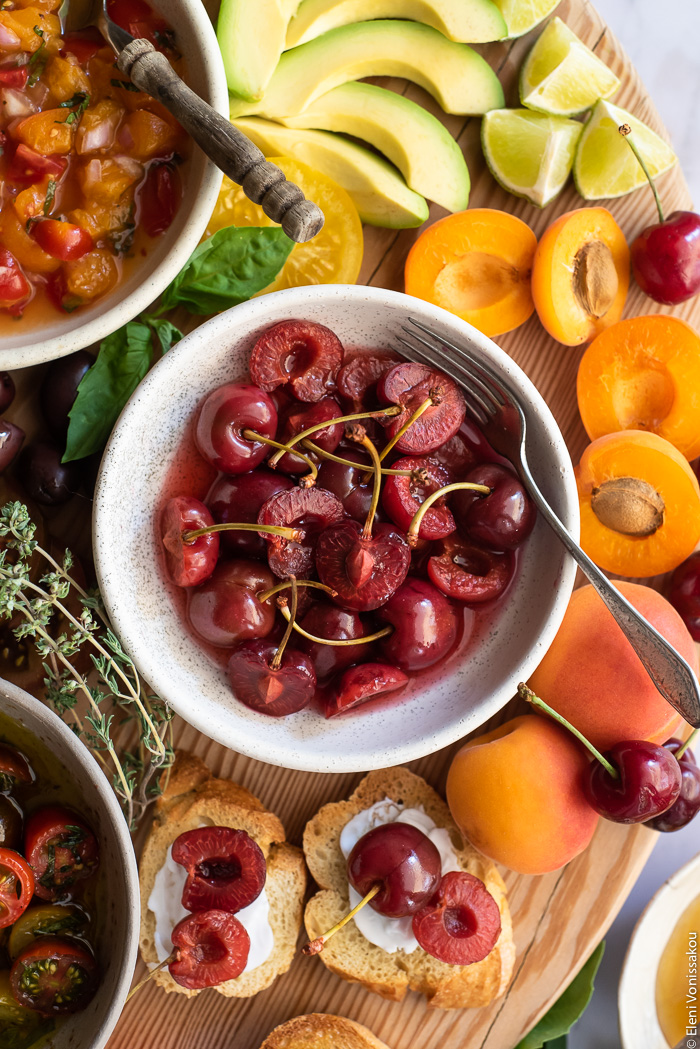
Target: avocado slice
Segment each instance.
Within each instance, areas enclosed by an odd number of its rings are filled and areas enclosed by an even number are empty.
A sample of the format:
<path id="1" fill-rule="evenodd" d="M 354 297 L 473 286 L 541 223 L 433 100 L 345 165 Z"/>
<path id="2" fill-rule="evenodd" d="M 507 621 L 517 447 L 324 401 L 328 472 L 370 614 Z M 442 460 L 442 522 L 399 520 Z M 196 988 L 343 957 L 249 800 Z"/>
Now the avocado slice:
<path id="1" fill-rule="evenodd" d="M 224 63 L 229 90 L 247 101 L 260 100 L 274 72 L 284 48 L 288 23 L 298 6 L 299 0 L 222 0 L 217 25 L 217 37 Z M 265 26 L 265 32 L 260 31 L 261 26 Z"/>
<path id="2" fill-rule="evenodd" d="M 296 115 L 325 93 L 346 82 L 377 75 L 404 77 L 418 84 L 434 96 L 447 113 L 481 115 L 494 108 L 504 108 L 504 94 L 498 78 L 486 61 L 468 45 L 447 40 L 438 30 L 416 22 L 395 20 L 375 20 L 335 28 L 311 41 L 284 53 L 262 99 L 252 103 L 232 99 L 231 116 L 258 115 L 273 119 Z"/>
<path id="3" fill-rule="evenodd" d="M 288 27 L 286 47 L 290 48 L 308 42 L 321 34 L 340 26 L 372 19 L 409 19 L 431 26 L 451 40 L 466 43 L 482 43 L 501 39 L 507 35 L 507 25 L 501 13 L 492 0 L 303 0 Z"/>
<path id="4" fill-rule="evenodd" d="M 424 198 L 408 188 L 400 174 L 388 162 L 342 136 L 323 131 L 290 129 L 269 121 L 257 118 L 235 118 L 232 122 L 257 145 L 266 156 L 291 156 L 331 177 L 348 192 L 355 204 L 363 222 L 372 225 L 394 228 L 419 227 L 428 217 L 428 207 Z"/>
<path id="5" fill-rule="evenodd" d="M 410 188 L 452 212 L 464 210 L 468 204 L 470 185 L 469 172 L 461 149 L 443 124 L 421 106 L 392 91 L 365 83 L 351 82 L 335 88 L 319 98 L 297 116 L 282 118 L 281 122 L 288 128 L 309 128 L 346 133 L 369 143 L 386 156 L 401 172 Z"/>

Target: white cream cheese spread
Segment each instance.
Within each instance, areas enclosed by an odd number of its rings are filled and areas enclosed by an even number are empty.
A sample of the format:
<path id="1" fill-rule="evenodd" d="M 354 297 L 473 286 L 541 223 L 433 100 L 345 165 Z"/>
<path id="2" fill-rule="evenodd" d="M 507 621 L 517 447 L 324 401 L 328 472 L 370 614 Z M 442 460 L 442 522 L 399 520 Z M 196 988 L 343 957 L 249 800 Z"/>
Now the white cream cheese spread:
<path id="1" fill-rule="evenodd" d="M 357 841 L 369 831 L 381 825 L 396 822 L 407 823 L 422 831 L 435 845 L 441 857 L 442 874 L 462 869 L 459 863 L 447 830 L 438 827 L 422 807 L 407 808 L 387 798 L 359 813 L 345 825 L 340 836 L 340 848 L 346 860 Z M 358 929 L 368 941 L 389 953 L 394 953 L 400 949 L 410 954 L 419 947 L 412 930 L 412 917 L 388 918 L 366 905 L 353 919 Z M 361 896 L 349 885 L 349 899 L 351 908 L 361 901 Z"/>

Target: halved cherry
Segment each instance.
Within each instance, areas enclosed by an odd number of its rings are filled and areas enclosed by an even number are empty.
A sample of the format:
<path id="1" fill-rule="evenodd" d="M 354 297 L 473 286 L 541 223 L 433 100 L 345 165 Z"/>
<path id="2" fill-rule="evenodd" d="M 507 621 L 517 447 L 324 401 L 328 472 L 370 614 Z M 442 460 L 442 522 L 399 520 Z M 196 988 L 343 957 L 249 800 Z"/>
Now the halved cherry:
<path id="1" fill-rule="evenodd" d="M 215 532 L 200 536 L 188 543 L 183 541 L 183 533 L 209 527 L 214 524 L 214 518 L 205 505 L 197 499 L 187 496 L 178 496 L 169 500 L 162 511 L 160 524 L 167 571 L 173 582 L 182 587 L 196 586 L 208 578 L 215 569 L 219 553 L 219 534 Z"/>
<path id="2" fill-rule="evenodd" d="M 263 524 L 286 526 L 303 529 L 305 538 L 300 542 L 267 535 L 268 549 L 268 560 L 271 570 L 282 579 L 291 576 L 302 578 L 309 576 L 313 569 L 315 548 L 319 533 L 344 517 L 343 505 L 331 492 L 316 487 L 308 489 L 295 488 L 275 494 L 263 504 L 258 515 L 258 523 Z"/>
<path id="3" fill-rule="evenodd" d="M 389 350 L 376 353 L 359 354 L 341 368 L 337 378 L 338 391 L 347 402 L 352 412 L 359 412 L 376 403 L 376 387 L 378 380 L 401 360 Z"/>
<path id="4" fill-rule="evenodd" d="M 311 322 L 291 320 L 276 324 L 263 333 L 253 347 L 250 358 L 249 368 L 252 381 L 263 390 L 269 392 L 288 383 L 294 395 L 299 401 L 316 402 L 336 389 L 336 377 L 343 361 L 343 347 L 337 336 L 325 326 Z"/>
<path id="5" fill-rule="evenodd" d="M 394 626 L 394 631 L 380 642 L 383 656 L 388 663 L 405 671 L 419 670 L 434 665 L 447 655 L 458 637 L 459 618 L 455 607 L 444 594 L 429 582 L 413 577 L 409 577 L 377 612 L 377 618 Z"/>
<path id="6" fill-rule="evenodd" d="M 330 718 L 346 712 L 382 695 L 403 689 L 409 681 L 408 676 L 402 671 L 385 663 L 366 663 L 353 666 L 344 671 L 332 694 L 327 698 L 324 708 L 325 717 Z"/>
<path id="7" fill-rule="evenodd" d="M 246 966 L 250 949 L 250 937 L 243 925 L 234 915 L 226 911 L 214 909 L 195 913 L 181 920 L 174 928 L 171 937 L 176 957 L 169 965 L 170 976 L 180 985 L 193 991 L 217 985 L 236 978 L 242 974 Z"/>
<path id="8" fill-rule="evenodd" d="M 29 784 L 33 782 L 35 775 L 26 757 L 18 750 L 5 744 L 0 744 L 0 793 L 7 793 L 14 789 L 17 783 Z"/>
<path id="9" fill-rule="evenodd" d="M 300 626 L 309 633 L 327 640 L 341 640 L 350 641 L 364 636 L 369 633 L 358 612 L 342 609 L 324 601 L 314 603 L 300 621 Z M 319 644 L 300 636 L 298 640 L 300 649 L 311 659 L 319 683 L 325 684 L 332 675 L 356 662 L 371 657 L 372 644 L 364 644 L 339 646 Z"/>
<path id="10" fill-rule="evenodd" d="M 385 480 L 382 495 L 383 507 L 391 519 L 402 531 L 406 532 L 414 516 L 427 496 L 450 483 L 448 471 L 432 457 L 407 457 L 395 461 L 392 465 L 393 469 L 413 471 L 414 476 L 388 476 Z M 427 510 L 420 523 L 418 538 L 429 540 L 441 539 L 455 531 L 456 525 L 452 514 L 441 497 Z"/>
<path id="11" fill-rule="evenodd" d="M 35 890 L 35 878 L 31 866 L 19 853 L 12 849 L 0 847 L 0 929 L 10 927 L 23 914 L 30 902 Z"/>
<path id="12" fill-rule="evenodd" d="M 185 868 L 188 876 L 182 894 L 182 906 L 191 912 L 215 909 L 236 913 L 254 902 L 263 890 L 266 880 L 266 865 L 264 855 L 260 847 L 244 830 L 221 826 L 206 826 L 187 831 L 179 835 L 172 846 L 172 859 Z"/>
<path id="13" fill-rule="evenodd" d="M 501 931 L 501 919 L 498 905 L 481 880 L 466 872 L 452 872 L 443 875 L 434 897 L 413 917 L 412 926 L 414 935 L 422 949 L 439 960 L 452 965 L 468 965 L 483 960 L 493 950 Z"/>
<path id="14" fill-rule="evenodd" d="M 210 577 L 199 586 L 188 591 L 187 618 L 193 630 L 200 638 L 217 647 L 231 647 L 239 641 L 267 636 L 273 628 L 275 620 L 275 607 L 271 600 L 260 602 L 256 594 L 271 588 L 274 582 L 272 574 L 265 566 L 258 562 L 241 559 L 219 562 Z"/>
<path id="15" fill-rule="evenodd" d="M 342 411 L 337 401 L 331 397 L 325 397 L 316 403 L 309 406 L 298 406 L 287 414 L 282 426 L 280 442 L 285 443 L 305 430 L 319 423 L 336 419 L 342 415 Z M 315 432 L 312 438 L 315 445 L 328 452 L 334 452 L 342 440 L 344 432 L 344 424 L 340 422 Z M 283 455 L 277 464 L 277 469 L 290 474 L 306 473 L 309 465 L 302 459 L 291 452 Z M 300 445 L 300 450 L 305 451 Z"/>
<path id="16" fill-rule="evenodd" d="M 400 405 L 403 409 L 401 414 L 392 418 L 386 430 L 390 438 L 394 438 L 424 406 L 422 414 L 412 422 L 396 443 L 397 449 L 409 455 L 423 455 L 439 447 L 458 431 L 465 417 L 466 408 L 463 395 L 454 381 L 442 373 L 423 364 L 405 362 L 397 365 L 381 378 L 377 387 L 378 395 L 382 403 Z"/>
<path id="17" fill-rule="evenodd" d="M 294 482 L 287 477 L 261 466 L 251 472 L 232 476 L 220 476 L 214 483 L 204 499 L 216 523 L 231 523 L 235 522 L 256 523 L 262 505 L 275 494 L 294 488 Z M 222 548 L 237 556 L 261 558 L 266 557 L 267 547 L 265 541 L 258 532 L 232 530 L 220 533 Z"/>
<path id="18" fill-rule="evenodd" d="M 509 552 L 496 553 L 459 536 L 453 535 L 443 539 L 441 553 L 429 557 L 427 571 L 431 582 L 448 597 L 470 603 L 480 603 L 498 598 L 507 588 L 513 573 L 513 555 Z"/>
<path id="19" fill-rule="evenodd" d="M 30 815 L 25 828 L 25 855 L 34 873 L 35 881 L 35 894 L 45 900 L 55 900 L 68 894 L 76 882 L 89 877 L 96 871 L 99 864 L 99 847 L 94 833 L 82 816 L 73 810 L 63 806 L 51 805 L 36 810 Z"/>
<path id="20" fill-rule="evenodd" d="M 99 974 L 97 963 L 91 952 L 77 940 L 46 936 L 30 944 L 21 951 L 13 963 L 10 975 L 12 994 L 20 1004 L 43 1015 L 61 1015 L 73 1013 L 83 1009 L 95 995 L 98 986 Z"/>
<path id="21" fill-rule="evenodd" d="M 482 463 L 493 462 L 501 462 L 502 458 L 493 449 L 477 426 L 469 418 L 465 418 L 457 432 L 447 441 L 432 452 L 431 456 L 439 461 L 449 472 L 452 479 L 462 478 L 467 471 Z"/>
<path id="22" fill-rule="evenodd" d="M 232 383 L 217 388 L 208 395 L 200 407 L 194 430 L 194 440 L 200 454 L 216 469 L 229 474 L 245 473 L 261 463 L 268 451 L 268 447 L 264 442 L 245 437 L 243 431 L 251 431 L 270 439 L 274 438 L 278 421 L 276 409 L 270 398 L 258 387 L 245 384 Z"/>
<path id="23" fill-rule="evenodd" d="M 523 485 L 512 469 L 493 463 L 486 463 L 473 468 L 463 479 L 468 482 L 487 485 L 492 491 L 487 497 L 467 490 L 454 493 L 451 502 L 460 532 L 490 549 L 499 551 L 512 550 L 521 544 L 532 532 L 536 519 L 536 510 Z"/>
<path id="24" fill-rule="evenodd" d="M 282 717 L 305 708 L 314 697 L 316 686 L 316 676 L 310 658 L 298 650 L 285 649 L 278 668 L 270 665 L 278 651 L 278 644 L 268 639 L 244 642 L 237 647 L 229 659 L 228 668 L 229 681 L 236 697 L 249 708 L 273 717 Z"/>
<path id="25" fill-rule="evenodd" d="M 316 550 L 316 569 L 320 580 L 338 593 L 333 600 L 342 607 L 363 611 L 379 608 L 396 590 L 406 577 L 410 564 L 410 550 L 404 536 L 392 525 L 379 523 L 374 526 L 373 534 L 367 536 L 359 522 L 345 520 L 324 530 L 319 539 Z"/>

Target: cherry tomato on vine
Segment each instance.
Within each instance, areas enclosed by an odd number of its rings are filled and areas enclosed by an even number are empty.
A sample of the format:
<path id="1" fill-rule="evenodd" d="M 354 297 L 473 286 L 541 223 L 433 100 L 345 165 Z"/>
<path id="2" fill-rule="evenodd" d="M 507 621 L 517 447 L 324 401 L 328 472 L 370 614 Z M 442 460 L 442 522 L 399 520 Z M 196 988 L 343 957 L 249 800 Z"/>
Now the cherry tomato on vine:
<path id="1" fill-rule="evenodd" d="M 25 859 L 16 851 L 0 847 L 0 928 L 5 928 L 12 925 L 25 911 L 35 891 L 35 878 L 32 869 Z"/>
<path id="2" fill-rule="evenodd" d="M 77 813 L 67 808 L 53 805 L 37 810 L 28 819 L 25 832 L 25 853 L 34 873 L 36 883 L 35 894 L 44 900 L 55 900 L 69 893 L 76 881 L 91 876 L 97 868 L 99 860 L 98 844 L 93 832 Z"/>
<path id="3" fill-rule="evenodd" d="M 44 1015 L 58 1015 L 76 1012 L 85 1007 L 95 994 L 98 982 L 98 967 L 94 956 L 84 947 L 75 941 L 61 939 L 57 937 L 44 937 L 22 950 L 12 965 L 10 976 L 12 992 L 17 1002 Z"/>

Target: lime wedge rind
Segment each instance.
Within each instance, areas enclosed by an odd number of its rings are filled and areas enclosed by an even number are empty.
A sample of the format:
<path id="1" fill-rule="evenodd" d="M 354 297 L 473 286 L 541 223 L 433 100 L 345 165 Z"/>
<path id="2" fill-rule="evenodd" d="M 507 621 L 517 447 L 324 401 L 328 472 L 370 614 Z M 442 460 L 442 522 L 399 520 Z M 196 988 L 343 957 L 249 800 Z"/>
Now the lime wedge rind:
<path id="1" fill-rule="evenodd" d="M 506 23 L 507 29 L 507 39 L 519 38 L 529 32 L 542 22 L 556 9 L 561 0 L 494 0 Z"/>
<path id="2" fill-rule="evenodd" d="M 545 207 L 555 199 L 568 181 L 582 125 L 576 121 L 539 114 L 526 109 L 495 110 L 485 116 L 482 125 L 482 147 L 487 165 L 496 181 L 509 192 L 541 208 Z"/>

